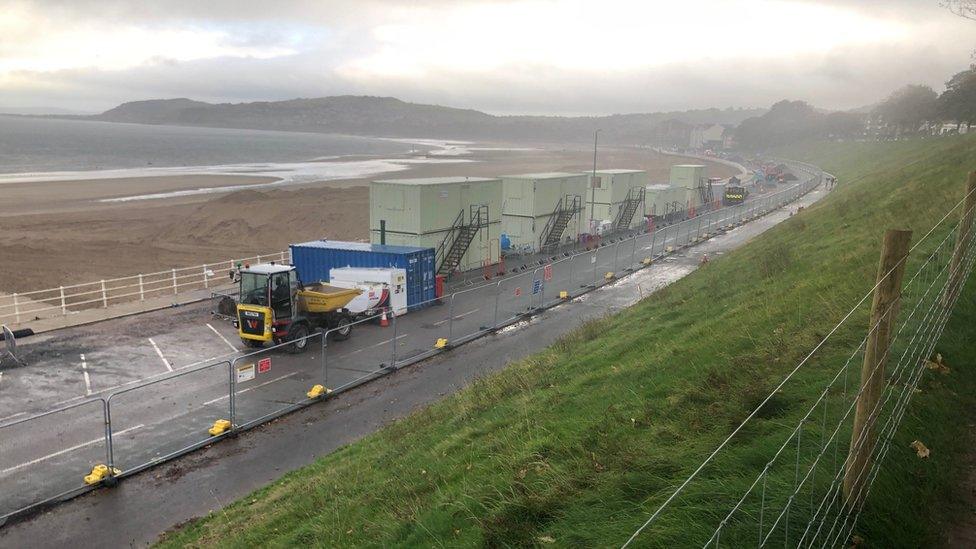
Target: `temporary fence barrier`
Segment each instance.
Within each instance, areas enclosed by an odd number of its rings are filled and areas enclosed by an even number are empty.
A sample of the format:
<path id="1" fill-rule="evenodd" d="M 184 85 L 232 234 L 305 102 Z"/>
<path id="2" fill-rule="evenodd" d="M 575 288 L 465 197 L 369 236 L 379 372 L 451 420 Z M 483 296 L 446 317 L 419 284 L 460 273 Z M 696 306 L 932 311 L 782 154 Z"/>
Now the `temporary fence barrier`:
<path id="1" fill-rule="evenodd" d="M 110 466 L 127 473 L 137 471 L 208 443 L 213 436 L 208 432 L 219 420 L 229 420 L 231 414 L 230 391 L 232 385 L 230 361 L 221 361 L 184 370 L 115 392 L 107 400 L 108 417 L 113 434 Z"/>
<path id="2" fill-rule="evenodd" d="M 232 392 L 230 418 L 232 425 L 239 428 L 257 424 L 293 408 L 308 400 L 307 392 L 314 386 L 325 382 L 322 378 L 325 334 L 321 332 L 314 332 L 294 341 L 286 342 L 255 350 L 233 360 L 231 370 Z"/>
<path id="3" fill-rule="evenodd" d="M 111 462 L 106 402 L 102 399 L 91 399 L 5 424 L 0 429 L 0 517 L 11 515 L 37 505 L 61 500 L 85 489 L 84 477 L 90 474 L 96 465 Z"/>
<path id="4" fill-rule="evenodd" d="M 820 173 L 812 170 L 808 179 L 788 189 L 742 204 L 708 212 L 647 233 L 638 231 L 627 236 L 602 240 L 600 247 L 540 259 L 492 281 L 464 289 L 421 304 L 407 317 L 387 316 L 387 326 L 382 326 L 382 313 L 356 320 L 352 325 L 351 346 L 340 340 L 345 328 L 314 332 L 304 337 L 298 350 L 294 341 L 259 349 L 229 361 L 219 361 L 178 371 L 115 392 L 105 400 L 98 398 L 0 426 L 0 487 L 10 481 L 7 507 L 0 507 L 0 520 L 38 504 L 83 490 L 79 473 L 105 461 L 108 479 L 128 475 L 206 445 L 223 436 L 257 425 L 327 396 L 342 391 L 508 325 L 646 266 L 649 259 L 667 255 L 669 250 L 691 243 L 698 234 L 711 233 L 727 222 L 749 219 L 799 198 L 820 184 Z M 180 273 L 170 288 L 180 289 Z M 74 413 L 84 416 L 73 420 L 64 415 Z M 33 432 L 42 432 L 45 436 L 30 438 Z M 410 318 L 427 319 L 408 323 Z"/>

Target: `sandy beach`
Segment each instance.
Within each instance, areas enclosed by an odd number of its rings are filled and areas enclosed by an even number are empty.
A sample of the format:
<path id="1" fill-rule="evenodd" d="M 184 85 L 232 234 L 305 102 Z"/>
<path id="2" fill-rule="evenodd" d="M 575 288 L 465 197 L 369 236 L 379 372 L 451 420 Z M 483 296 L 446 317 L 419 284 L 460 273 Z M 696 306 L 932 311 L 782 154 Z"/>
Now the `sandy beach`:
<path id="1" fill-rule="evenodd" d="M 28 181 L 0 183 L 0 292 L 20 292 L 204 263 L 285 249 L 289 243 L 322 238 L 354 240 L 368 239 L 368 182 L 376 175 L 278 185 L 280 178 L 209 174 L 180 174 L 149 177 L 119 177 L 61 181 Z M 422 177 L 456 175 L 487 176 L 546 171 L 587 171 L 592 168 L 592 149 L 541 146 L 527 150 L 474 150 L 452 162 L 409 164 L 384 177 Z M 681 158 L 661 155 L 646 149 L 601 148 L 597 163 L 599 168 L 635 168 L 648 170 L 652 182 L 667 182 L 670 166 L 682 162 Z M 119 198 L 180 192 L 195 191 L 186 195 L 126 201 L 110 201 Z M 709 164 L 709 176 L 728 177 L 734 170 L 721 164 Z M 235 187 L 234 192 L 209 192 L 222 187 Z"/>

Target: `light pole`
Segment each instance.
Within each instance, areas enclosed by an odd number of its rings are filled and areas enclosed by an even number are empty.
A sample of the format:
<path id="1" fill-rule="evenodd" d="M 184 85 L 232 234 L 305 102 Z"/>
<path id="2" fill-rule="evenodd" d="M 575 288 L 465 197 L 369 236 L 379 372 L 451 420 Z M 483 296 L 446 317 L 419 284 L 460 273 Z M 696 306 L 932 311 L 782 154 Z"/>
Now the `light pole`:
<path id="1" fill-rule="evenodd" d="M 596 171 L 597 165 L 597 151 L 598 135 L 601 130 L 597 129 L 594 134 L 593 170 L 591 181 L 591 198 L 589 206 L 590 211 L 588 232 L 593 230 L 594 226 L 595 194 Z"/>

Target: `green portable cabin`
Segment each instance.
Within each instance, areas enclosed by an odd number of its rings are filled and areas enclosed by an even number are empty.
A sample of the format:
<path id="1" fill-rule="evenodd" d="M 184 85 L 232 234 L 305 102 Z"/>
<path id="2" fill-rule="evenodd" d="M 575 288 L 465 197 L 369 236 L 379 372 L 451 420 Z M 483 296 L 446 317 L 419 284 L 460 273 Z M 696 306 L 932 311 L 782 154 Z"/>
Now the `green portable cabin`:
<path id="1" fill-rule="evenodd" d="M 502 182 L 499 178 L 451 177 L 376 180 L 370 183 L 370 243 L 380 243 L 383 236 L 383 221 L 385 221 L 385 244 L 392 245 L 430 247 L 438 251 L 437 266 L 441 265 L 448 249 L 440 246 L 449 235 L 457 236 L 458 224 L 470 224 L 474 222 L 473 216 L 479 216 L 481 225 L 456 268 L 463 271 L 479 268 L 486 262 L 498 262 L 502 214 Z"/>
<path id="2" fill-rule="evenodd" d="M 568 221 L 559 238 L 560 243 L 575 240 L 581 232 L 585 232 L 586 225 L 582 218 L 585 214 L 586 195 L 589 184 L 589 175 L 578 173 L 549 172 L 529 174 L 509 175 L 501 177 L 503 189 L 502 214 L 502 233 L 509 237 L 512 247 L 517 250 L 538 251 L 546 229 L 559 211 L 567 212 L 573 209 L 578 210 Z"/>

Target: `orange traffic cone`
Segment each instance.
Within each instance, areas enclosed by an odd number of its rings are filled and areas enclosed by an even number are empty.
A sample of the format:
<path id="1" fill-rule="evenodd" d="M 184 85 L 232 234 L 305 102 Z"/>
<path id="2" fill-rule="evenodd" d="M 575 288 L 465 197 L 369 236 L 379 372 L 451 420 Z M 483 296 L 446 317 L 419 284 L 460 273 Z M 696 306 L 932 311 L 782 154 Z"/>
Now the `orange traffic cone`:
<path id="1" fill-rule="evenodd" d="M 380 326 L 383 327 L 388 327 L 389 325 L 386 309 L 384 307 L 383 312 L 380 321 Z"/>

